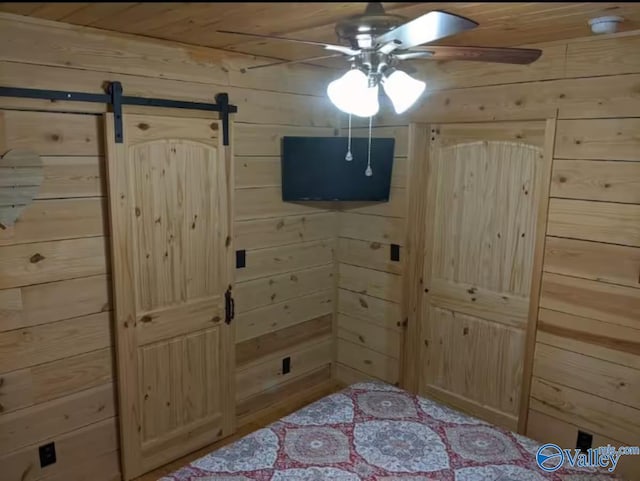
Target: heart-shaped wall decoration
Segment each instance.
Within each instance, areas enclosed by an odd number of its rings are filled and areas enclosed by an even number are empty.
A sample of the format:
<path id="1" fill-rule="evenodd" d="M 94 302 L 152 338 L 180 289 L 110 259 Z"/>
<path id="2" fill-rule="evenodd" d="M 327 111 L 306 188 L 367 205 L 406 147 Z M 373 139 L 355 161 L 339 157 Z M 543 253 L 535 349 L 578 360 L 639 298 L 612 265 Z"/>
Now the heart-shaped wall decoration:
<path id="1" fill-rule="evenodd" d="M 0 231 L 13 225 L 19 217 L 21 213 L 33 200 L 39 191 L 44 177 L 42 162 L 39 155 L 31 151 L 23 150 L 9 150 L 0 160 Z"/>

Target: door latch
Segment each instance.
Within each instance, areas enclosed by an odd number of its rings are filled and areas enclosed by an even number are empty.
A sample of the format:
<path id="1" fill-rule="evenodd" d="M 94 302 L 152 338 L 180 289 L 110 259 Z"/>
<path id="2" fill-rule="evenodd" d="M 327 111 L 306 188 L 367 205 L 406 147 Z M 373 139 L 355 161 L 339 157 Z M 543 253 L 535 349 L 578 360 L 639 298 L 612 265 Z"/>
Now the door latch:
<path id="1" fill-rule="evenodd" d="M 235 316 L 235 301 L 232 296 L 231 289 L 230 285 L 225 293 L 225 323 L 229 325 L 234 318 Z"/>

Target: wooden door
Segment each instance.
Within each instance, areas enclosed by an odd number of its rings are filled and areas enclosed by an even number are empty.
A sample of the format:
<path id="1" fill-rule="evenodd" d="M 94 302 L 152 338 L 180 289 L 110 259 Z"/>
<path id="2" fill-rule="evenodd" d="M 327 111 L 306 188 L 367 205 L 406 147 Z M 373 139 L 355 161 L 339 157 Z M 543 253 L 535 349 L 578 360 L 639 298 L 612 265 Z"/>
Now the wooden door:
<path id="1" fill-rule="evenodd" d="M 545 181 L 548 170 L 544 152 L 546 122 L 514 122 L 506 123 L 432 125 L 428 150 L 428 186 L 426 190 L 425 253 L 422 276 L 424 292 L 421 307 L 418 389 L 422 394 L 433 397 L 492 422 L 515 430 L 517 426 L 522 379 L 526 332 L 530 316 L 530 299 L 537 234 L 537 221 L 542 199 L 546 198 Z"/>
<path id="2" fill-rule="evenodd" d="M 114 143 L 113 119 L 110 113 L 105 120 L 108 163 L 114 296 L 115 300 L 118 377 L 122 460 L 125 479 L 130 479 L 227 435 L 234 430 L 233 383 L 233 327 L 225 322 L 225 293 L 232 283 L 231 174 L 230 154 L 221 142 L 219 121 L 140 115 L 124 115 L 124 143 Z"/>

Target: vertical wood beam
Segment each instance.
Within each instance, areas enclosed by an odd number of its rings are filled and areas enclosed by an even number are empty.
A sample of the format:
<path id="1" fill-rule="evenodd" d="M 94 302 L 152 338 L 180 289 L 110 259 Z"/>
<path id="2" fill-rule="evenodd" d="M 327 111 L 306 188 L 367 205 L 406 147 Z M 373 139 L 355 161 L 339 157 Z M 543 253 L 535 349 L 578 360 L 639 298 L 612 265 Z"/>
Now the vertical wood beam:
<path id="1" fill-rule="evenodd" d="M 544 153 L 542 168 L 538 170 L 537 178 L 536 195 L 538 199 L 538 209 L 536 223 L 536 234 L 529 305 L 528 320 L 526 332 L 519 414 L 518 423 L 518 433 L 525 434 L 527 425 L 531 380 L 533 369 L 537 327 L 539 301 L 540 297 L 545 246 L 550 191 L 556 130 L 556 118 L 547 119 L 545 130 Z"/>
<path id="2" fill-rule="evenodd" d="M 402 387 L 412 392 L 417 392 L 419 385 L 418 379 L 419 371 L 418 361 L 419 357 L 419 346 L 422 303 L 424 254 L 426 229 L 425 231 L 427 197 L 425 193 L 429 176 L 429 162 L 430 126 L 426 124 L 410 123 L 409 128 L 409 150 L 407 172 L 407 193 L 408 197 L 406 238 L 403 259 L 403 284 L 402 315 L 404 331 L 400 370 Z"/>

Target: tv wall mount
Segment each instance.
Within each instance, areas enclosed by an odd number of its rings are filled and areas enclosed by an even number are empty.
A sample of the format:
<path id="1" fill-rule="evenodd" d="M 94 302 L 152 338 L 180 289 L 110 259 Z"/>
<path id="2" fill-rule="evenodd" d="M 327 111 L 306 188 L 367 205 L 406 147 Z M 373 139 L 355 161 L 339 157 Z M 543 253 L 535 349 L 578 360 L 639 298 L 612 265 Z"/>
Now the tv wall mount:
<path id="1" fill-rule="evenodd" d="M 0 97 L 9 97 L 41 99 L 55 101 L 68 101 L 102 103 L 109 105 L 114 116 L 115 143 L 123 143 L 122 106 L 127 105 L 187 109 L 204 111 L 219 112 L 222 123 L 223 137 L 223 145 L 229 145 L 229 114 L 238 112 L 237 106 L 230 104 L 228 94 L 224 93 L 215 94 L 215 103 L 194 102 L 155 98 L 149 98 L 123 95 L 123 88 L 121 82 L 115 81 L 105 83 L 105 94 L 94 93 L 7 87 L 0 86 Z"/>

